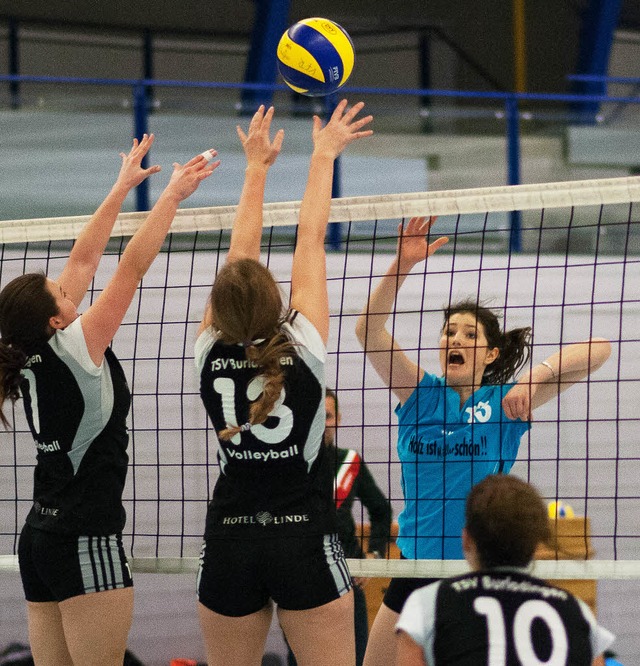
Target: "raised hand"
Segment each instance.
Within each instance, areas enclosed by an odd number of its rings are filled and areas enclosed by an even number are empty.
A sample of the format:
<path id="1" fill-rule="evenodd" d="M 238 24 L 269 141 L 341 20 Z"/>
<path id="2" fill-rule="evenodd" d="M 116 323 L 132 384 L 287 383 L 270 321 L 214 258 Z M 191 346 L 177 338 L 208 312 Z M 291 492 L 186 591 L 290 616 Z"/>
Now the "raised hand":
<path id="1" fill-rule="evenodd" d="M 145 180 L 148 176 L 161 170 L 161 166 L 157 165 L 142 169 L 141 162 L 150 149 L 154 141 L 154 134 L 147 135 L 145 132 L 141 141 L 134 137 L 132 147 L 128 153 L 121 152 L 122 164 L 117 180 L 117 184 L 124 186 L 128 190 L 138 185 Z"/>
<path id="2" fill-rule="evenodd" d="M 314 144 L 314 152 L 327 155 L 335 159 L 347 145 L 356 140 L 373 135 L 373 129 L 363 130 L 361 129 L 373 120 L 373 116 L 369 115 L 356 120 L 356 116 L 364 106 L 364 102 L 359 102 L 347 110 L 347 100 L 343 99 L 336 107 L 328 123 L 323 128 L 321 119 L 317 116 L 313 116 L 313 125 L 312 136 Z"/>
<path id="3" fill-rule="evenodd" d="M 239 125 L 235 128 L 244 150 L 248 167 L 259 166 L 270 167 L 275 161 L 281 149 L 284 137 L 284 129 L 279 129 L 273 140 L 270 139 L 270 132 L 271 124 L 274 113 L 273 105 L 265 113 L 265 106 L 261 105 L 254 115 L 250 123 L 246 134 Z"/>
<path id="4" fill-rule="evenodd" d="M 174 196 L 180 201 L 184 200 L 194 192 L 202 181 L 210 176 L 213 172 L 220 164 L 220 160 L 213 162 L 208 162 L 206 158 L 202 155 L 198 155 L 193 158 L 183 165 L 176 163 L 173 164 L 173 172 L 169 183 L 166 188 L 165 192 Z M 210 152 L 214 157 L 218 154 L 213 148 Z"/>
<path id="5" fill-rule="evenodd" d="M 398 227 L 398 234 L 397 253 L 399 262 L 403 265 L 408 266 L 412 266 L 432 255 L 441 247 L 449 241 L 448 237 L 442 237 L 435 239 L 432 243 L 428 243 L 427 238 L 430 230 L 438 217 L 433 216 L 429 217 L 412 217 L 404 228 L 401 222 Z"/>

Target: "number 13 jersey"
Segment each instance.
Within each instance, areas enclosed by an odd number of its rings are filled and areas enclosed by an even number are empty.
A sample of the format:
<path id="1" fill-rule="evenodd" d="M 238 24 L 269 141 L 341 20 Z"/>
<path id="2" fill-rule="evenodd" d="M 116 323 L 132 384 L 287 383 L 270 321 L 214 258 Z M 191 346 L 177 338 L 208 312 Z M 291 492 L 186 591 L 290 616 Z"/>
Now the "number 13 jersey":
<path id="1" fill-rule="evenodd" d="M 283 335 L 293 343 L 295 353 L 281 359 L 285 381 L 279 398 L 265 421 L 235 435 L 229 440 L 219 440 L 218 458 L 220 473 L 208 511 L 205 537 L 220 536 L 256 537 L 289 534 L 328 534 L 336 531 L 335 510 L 332 493 L 332 477 L 322 463 L 324 452 L 322 441 L 325 424 L 325 372 L 326 348 L 317 330 L 300 312 L 292 311 L 281 328 Z M 219 340 L 214 329 L 210 326 L 200 334 L 195 347 L 195 361 L 200 374 L 200 391 L 203 402 L 216 432 L 248 422 L 251 404 L 261 395 L 263 382 L 259 367 L 247 359 L 244 347 L 239 344 L 226 344 Z"/>

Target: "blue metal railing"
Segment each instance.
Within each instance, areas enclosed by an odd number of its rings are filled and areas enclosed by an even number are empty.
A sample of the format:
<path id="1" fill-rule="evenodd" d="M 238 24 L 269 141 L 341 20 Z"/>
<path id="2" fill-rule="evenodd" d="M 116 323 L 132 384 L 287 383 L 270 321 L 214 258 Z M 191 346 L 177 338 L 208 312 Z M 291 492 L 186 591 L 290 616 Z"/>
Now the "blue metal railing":
<path id="1" fill-rule="evenodd" d="M 520 185 L 520 131 L 521 105 L 526 102 L 574 104 L 579 103 L 601 104 L 605 103 L 628 104 L 640 104 L 640 96 L 616 96 L 596 95 L 492 92 L 477 92 L 436 89 L 345 87 L 339 93 L 345 96 L 361 95 L 398 96 L 428 98 L 446 98 L 460 100 L 483 100 L 504 105 L 506 149 L 507 185 Z M 68 84 L 95 86 L 130 87 L 132 96 L 133 122 L 133 135 L 139 138 L 148 130 L 149 116 L 152 111 L 148 91 L 152 88 L 174 88 L 251 91 L 256 108 L 260 103 L 270 104 L 275 92 L 291 92 L 286 85 L 249 83 L 237 83 L 124 78 L 119 79 L 0 74 L 0 80 L 9 83 L 12 100 L 19 99 L 19 87 L 21 83 Z M 510 249 L 517 252 L 521 249 L 520 214 L 513 212 L 510 219 Z M 149 184 L 146 180 L 136 189 L 136 204 L 138 210 L 149 210 Z M 323 99 L 325 114 L 331 111 L 338 94 Z M 340 247 L 340 229 L 334 229 L 330 240 L 331 247 Z M 636 83 L 640 80 L 615 77 L 608 77 L 607 82 Z M 333 192 L 334 196 L 340 196 L 339 167 L 338 163 Z M 584 122 L 593 122 L 593 113 L 584 115 Z M 602 77 L 583 76 L 573 78 L 602 80 Z"/>

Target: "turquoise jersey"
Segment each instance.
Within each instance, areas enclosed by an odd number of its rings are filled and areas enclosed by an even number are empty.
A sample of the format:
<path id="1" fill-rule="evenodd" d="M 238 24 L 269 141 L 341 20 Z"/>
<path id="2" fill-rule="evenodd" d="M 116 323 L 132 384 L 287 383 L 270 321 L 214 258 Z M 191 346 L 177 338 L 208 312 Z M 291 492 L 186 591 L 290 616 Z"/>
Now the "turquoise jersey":
<path id="1" fill-rule="evenodd" d="M 463 559 L 461 532 L 464 525 L 465 500 L 472 486 L 491 474 L 509 471 L 516 458 L 521 437 L 530 428 L 530 423 L 507 418 L 500 401 L 514 384 L 481 386 L 461 407 L 459 395 L 451 388 L 446 386 L 444 379 L 425 373 L 424 377 L 406 402 L 395 409 L 399 420 L 398 449 L 402 473 L 402 487 L 405 505 L 398 518 L 399 532 L 397 543 L 404 557 L 411 559 Z"/>

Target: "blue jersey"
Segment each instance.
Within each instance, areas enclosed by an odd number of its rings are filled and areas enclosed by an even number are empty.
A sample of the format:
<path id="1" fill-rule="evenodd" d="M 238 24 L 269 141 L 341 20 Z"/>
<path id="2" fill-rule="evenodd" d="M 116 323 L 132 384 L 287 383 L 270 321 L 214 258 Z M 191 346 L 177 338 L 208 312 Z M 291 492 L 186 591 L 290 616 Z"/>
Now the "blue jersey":
<path id="1" fill-rule="evenodd" d="M 513 384 L 481 386 L 461 407 L 459 393 L 445 385 L 444 379 L 425 373 L 424 377 L 406 402 L 395 409 L 399 420 L 398 452 L 402 468 L 402 483 L 405 505 L 398 518 L 399 532 L 397 543 L 404 557 L 411 559 L 463 559 L 461 533 L 464 523 L 465 500 L 472 486 L 491 474 L 509 471 L 516 458 L 521 437 L 531 427 L 528 422 L 508 419 L 502 408 L 501 401 Z"/>

